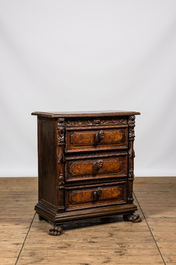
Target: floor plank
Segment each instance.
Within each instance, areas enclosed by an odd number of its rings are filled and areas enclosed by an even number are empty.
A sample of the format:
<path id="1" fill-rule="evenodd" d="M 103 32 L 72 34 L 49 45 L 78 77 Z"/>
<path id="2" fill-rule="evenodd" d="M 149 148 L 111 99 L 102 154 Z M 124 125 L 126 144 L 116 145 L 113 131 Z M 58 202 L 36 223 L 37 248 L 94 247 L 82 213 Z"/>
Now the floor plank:
<path id="1" fill-rule="evenodd" d="M 0 264 L 5 265 L 11 264 L 15 264 L 19 254 L 28 231 L 34 214 L 33 206 L 37 198 L 37 178 L 0 178 Z"/>
<path id="2" fill-rule="evenodd" d="M 136 196 L 146 220 L 146 221 L 153 236 L 157 246 L 166 265 L 167 264 L 174 264 L 176 261 L 176 178 L 175 177 L 171 178 L 141 178 L 137 181 L 138 183 L 135 187 L 135 192 Z"/>
<path id="3" fill-rule="evenodd" d="M 58 237 L 53 237 L 48 235 L 48 231 L 51 225 L 44 221 L 39 221 L 37 214 L 33 220 L 34 214 L 34 206 L 37 201 L 37 178 L 0 178 L 0 256 L 0 264 L 5 265 L 13 264 L 14 265 L 42 264 L 63 265 L 69 264 L 76 265 L 108 264 L 113 265 L 117 264 L 122 265 L 131 264 L 148 265 L 163 264 L 176 265 L 176 177 L 159 177 L 141 178 L 137 177 L 134 183 L 134 202 L 138 207 L 138 212 L 144 221 L 136 224 L 122 221 L 122 217 L 115 217 L 111 218 L 106 222 L 98 219 L 89 223 L 77 222 L 64 226 L 64 232 L 62 236 Z"/>

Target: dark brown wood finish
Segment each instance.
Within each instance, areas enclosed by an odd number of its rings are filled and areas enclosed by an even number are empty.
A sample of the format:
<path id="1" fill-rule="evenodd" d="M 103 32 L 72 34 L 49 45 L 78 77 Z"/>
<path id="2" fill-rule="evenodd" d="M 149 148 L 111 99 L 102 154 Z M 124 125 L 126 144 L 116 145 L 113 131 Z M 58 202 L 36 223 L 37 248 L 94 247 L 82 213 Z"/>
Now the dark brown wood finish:
<path id="1" fill-rule="evenodd" d="M 60 235 L 62 232 L 62 224 L 66 222 L 83 219 L 102 217 L 106 217 L 114 215 L 124 215 L 124 221 L 140 222 L 140 217 L 133 214 L 138 209 L 133 203 L 134 158 L 134 151 L 133 147 L 134 137 L 135 115 L 139 115 L 139 112 L 112 111 L 102 112 L 81 112 L 77 113 L 71 112 L 60 113 L 50 112 L 52 113 L 37 112 L 31 113 L 38 116 L 38 168 L 39 198 L 35 208 L 41 219 L 43 218 L 53 223 L 54 227 L 48 232 L 52 235 Z"/>
<path id="2" fill-rule="evenodd" d="M 105 128 L 97 130 L 98 129 L 92 130 L 93 129 L 87 130 L 74 130 L 76 129 L 70 130 L 72 131 L 67 130 L 66 137 L 66 152 L 90 150 L 94 151 L 95 150 L 100 150 L 115 149 L 119 148 L 120 149 L 127 149 L 128 145 L 128 137 L 127 128 L 114 129 L 108 129 L 102 130 Z"/>
<path id="3" fill-rule="evenodd" d="M 73 118 L 71 117 L 78 118 L 85 117 L 87 120 L 87 122 L 90 117 L 102 117 L 100 118 L 107 117 L 118 117 L 125 116 L 140 115 L 140 112 L 132 111 L 92 111 L 94 112 L 89 111 L 85 111 L 83 112 L 33 112 L 32 115 L 43 116 L 43 117 L 56 118 Z"/>
<path id="4" fill-rule="evenodd" d="M 126 182 L 123 182 L 119 183 L 113 183 L 113 185 L 106 184 L 108 185 L 101 184 L 97 186 L 88 185 L 77 187 L 76 186 L 70 187 L 66 187 L 65 200 L 66 210 L 72 210 L 83 209 L 101 206 L 118 204 L 122 204 L 126 203 Z"/>
<path id="5" fill-rule="evenodd" d="M 114 157 L 96 159 L 98 158 L 88 159 L 81 159 L 73 160 L 66 162 L 65 173 L 65 180 L 66 182 L 73 181 L 85 180 L 89 179 L 91 180 L 104 178 L 121 177 L 126 177 L 127 175 L 127 154 L 125 155 L 115 155 L 114 153 Z"/>

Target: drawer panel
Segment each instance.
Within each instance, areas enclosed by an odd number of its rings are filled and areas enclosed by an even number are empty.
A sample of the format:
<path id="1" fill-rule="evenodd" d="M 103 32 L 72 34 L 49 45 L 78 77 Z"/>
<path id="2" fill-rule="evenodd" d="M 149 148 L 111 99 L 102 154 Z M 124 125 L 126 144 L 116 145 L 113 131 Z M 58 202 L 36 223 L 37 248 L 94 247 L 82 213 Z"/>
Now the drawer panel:
<path id="1" fill-rule="evenodd" d="M 71 210 L 85 208 L 89 208 L 101 206 L 118 204 L 122 204 L 126 203 L 126 193 L 127 195 L 126 188 L 126 182 L 122 183 L 94 187 L 79 187 L 67 188 L 65 191 L 65 204 L 66 210 Z"/>
<path id="2" fill-rule="evenodd" d="M 66 161 L 65 167 L 65 178 L 66 182 L 83 180 L 94 179 L 117 177 L 123 177 L 127 176 L 127 155 L 118 155 L 120 156 L 96 159 L 77 159 L 76 161 L 70 160 L 72 161 Z"/>
<path id="3" fill-rule="evenodd" d="M 77 130 L 71 131 L 67 130 L 66 135 L 66 150 L 67 152 L 72 151 L 81 151 L 90 150 L 107 149 L 108 147 L 112 149 L 121 148 L 127 148 L 128 146 L 128 132 L 127 128 L 122 128 L 118 129 L 104 129 L 96 130 L 98 129 L 84 130 Z"/>

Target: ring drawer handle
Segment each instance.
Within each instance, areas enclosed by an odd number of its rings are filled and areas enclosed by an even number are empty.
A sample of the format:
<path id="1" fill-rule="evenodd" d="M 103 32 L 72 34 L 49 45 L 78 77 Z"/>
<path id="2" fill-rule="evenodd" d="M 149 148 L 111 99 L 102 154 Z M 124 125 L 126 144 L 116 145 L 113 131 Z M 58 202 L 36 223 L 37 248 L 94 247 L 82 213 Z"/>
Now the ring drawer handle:
<path id="1" fill-rule="evenodd" d="M 102 189 L 101 188 L 97 188 L 97 190 L 93 192 L 93 198 L 94 200 L 98 200 L 102 193 Z"/>
<path id="2" fill-rule="evenodd" d="M 96 132 L 95 139 L 95 143 L 100 143 L 102 139 L 103 141 L 104 137 L 104 131 L 103 130 L 99 131 L 97 134 Z"/>
<path id="3" fill-rule="evenodd" d="M 98 172 L 103 166 L 103 161 L 101 160 L 96 161 L 93 165 L 93 171 Z"/>

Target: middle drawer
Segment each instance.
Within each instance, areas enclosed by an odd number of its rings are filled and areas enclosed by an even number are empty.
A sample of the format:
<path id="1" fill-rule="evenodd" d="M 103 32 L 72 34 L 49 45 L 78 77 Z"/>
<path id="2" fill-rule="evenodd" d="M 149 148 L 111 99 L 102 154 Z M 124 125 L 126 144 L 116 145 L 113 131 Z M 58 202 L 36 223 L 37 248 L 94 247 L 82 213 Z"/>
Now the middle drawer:
<path id="1" fill-rule="evenodd" d="M 111 178 L 120 177 L 126 177 L 127 175 L 127 154 L 117 154 L 117 155 L 106 157 L 92 158 L 78 159 L 74 160 L 70 159 L 68 162 L 66 158 L 65 169 L 65 181 L 68 182 L 97 179 Z"/>

